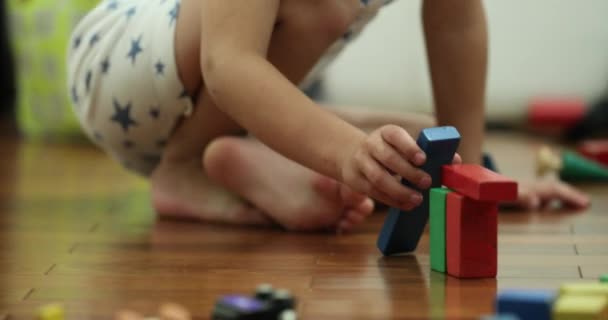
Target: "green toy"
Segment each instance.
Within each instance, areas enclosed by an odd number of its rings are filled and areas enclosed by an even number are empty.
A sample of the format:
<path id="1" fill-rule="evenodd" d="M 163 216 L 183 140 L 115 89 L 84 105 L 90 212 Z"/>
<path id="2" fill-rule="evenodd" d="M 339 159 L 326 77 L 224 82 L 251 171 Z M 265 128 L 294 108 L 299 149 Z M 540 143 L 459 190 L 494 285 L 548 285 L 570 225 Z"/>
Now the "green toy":
<path id="1" fill-rule="evenodd" d="M 17 118 L 20 131 L 29 137 L 59 140 L 66 138 L 83 137 L 78 121 L 72 111 L 71 103 L 68 95 L 66 71 L 66 55 L 70 34 L 78 21 L 92 8 L 100 1 L 97 0 L 9 0 L 8 5 L 11 24 L 10 28 L 14 55 L 17 63 L 17 81 L 18 87 Z"/>
<path id="2" fill-rule="evenodd" d="M 602 182 L 608 182 L 608 167 L 570 151 L 565 151 L 559 156 L 555 154 L 547 147 L 542 147 L 539 152 L 537 159 L 537 171 L 538 175 L 543 175 L 549 172 L 558 172 L 561 179 L 567 181 L 579 181 Z"/>
<path id="3" fill-rule="evenodd" d="M 604 283 L 608 283 L 608 274 L 604 274 L 600 276 L 600 282 Z"/>
<path id="4" fill-rule="evenodd" d="M 446 188 L 433 188 L 430 192 L 430 223 L 430 261 L 432 270 L 445 273 L 446 271 L 446 198 L 450 190 Z"/>

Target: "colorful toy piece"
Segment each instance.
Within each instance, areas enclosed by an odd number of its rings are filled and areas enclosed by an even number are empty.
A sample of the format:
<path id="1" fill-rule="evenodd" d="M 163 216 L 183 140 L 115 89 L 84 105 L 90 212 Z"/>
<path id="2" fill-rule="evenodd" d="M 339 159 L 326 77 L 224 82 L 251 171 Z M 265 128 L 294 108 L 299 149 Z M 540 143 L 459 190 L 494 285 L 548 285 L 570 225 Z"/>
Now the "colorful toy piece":
<path id="1" fill-rule="evenodd" d="M 513 314 L 499 314 L 495 315 L 489 315 L 483 316 L 479 319 L 482 320 L 520 320 L 520 318 Z"/>
<path id="2" fill-rule="evenodd" d="M 430 194 L 430 261 L 432 270 L 440 272 L 446 272 L 446 198 L 450 191 L 449 189 L 443 188 L 432 188 Z"/>
<path id="3" fill-rule="evenodd" d="M 38 314 L 38 319 L 41 320 L 64 320 L 65 318 L 65 312 L 63 306 L 60 304 L 49 304 L 44 306 L 43 306 L 39 309 Z"/>
<path id="4" fill-rule="evenodd" d="M 549 172 L 558 172 L 561 179 L 568 181 L 593 181 L 597 182 L 604 181 L 608 181 L 608 167 L 602 165 L 592 160 L 587 159 L 572 152 L 567 151 L 562 153 L 561 157 L 557 155 L 548 147 L 544 147 L 539 150 L 537 157 L 537 175 L 542 176 Z"/>
<path id="5" fill-rule="evenodd" d="M 594 160 L 608 167 L 608 139 L 604 140 L 590 140 L 580 143 L 576 150 L 586 158 Z"/>
<path id="6" fill-rule="evenodd" d="M 447 245 L 447 274 L 461 278 L 486 278 L 495 277 L 497 273 L 497 223 L 498 205 L 494 202 L 481 202 L 466 197 L 456 192 L 452 192 L 447 195 L 447 231 L 446 235 Z"/>
<path id="7" fill-rule="evenodd" d="M 377 242 L 377 246 L 381 252 L 385 255 L 410 252 L 416 249 L 417 245 L 427 223 L 429 215 L 429 190 L 421 191 L 423 198 L 423 203 L 409 212 L 402 212 L 396 208 L 390 208 L 387 218 L 386 218 Z M 454 127 L 447 126 L 423 129 L 416 143 L 426 153 L 427 161 L 421 168 L 431 176 L 432 180 L 432 187 L 439 187 L 441 184 L 441 167 L 452 162 L 460 141 L 460 135 Z M 409 182 L 404 179 L 402 183 L 407 186 L 416 189 Z"/>
<path id="8" fill-rule="evenodd" d="M 608 274 L 604 274 L 600 276 L 600 282 L 604 283 L 608 283 Z"/>
<path id="9" fill-rule="evenodd" d="M 530 290 L 526 291 L 520 290 L 503 290 L 497 295 L 496 304 L 496 312 L 499 314 L 508 313 L 516 315 L 522 320 L 551 320 L 553 304 L 557 293 L 550 291 Z"/>
<path id="10" fill-rule="evenodd" d="M 565 295 L 583 295 L 587 296 L 592 295 L 597 295 L 604 296 L 608 298 L 608 284 L 604 283 L 600 283 L 592 282 L 594 283 L 586 282 L 582 282 L 578 283 L 573 283 L 565 284 L 560 287 L 560 294 Z"/>
<path id="11" fill-rule="evenodd" d="M 528 124 L 534 128 L 545 129 L 556 129 L 563 130 L 571 128 L 577 124 L 584 116 L 587 108 L 585 103 L 582 99 L 576 98 L 544 98 L 540 97 L 532 100 L 529 105 L 528 114 Z"/>
<path id="12" fill-rule="evenodd" d="M 285 290 L 273 290 L 270 285 L 265 284 L 259 286 L 253 297 L 242 295 L 228 295 L 221 298 L 216 304 L 212 314 L 212 320 L 286 320 L 295 319 L 295 300 L 291 294 Z"/>
<path id="13" fill-rule="evenodd" d="M 501 201 L 512 201 L 517 199 L 517 183 L 514 181 L 481 166 L 472 164 L 461 164 L 459 165 L 447 165 L 442 168 L 442 184 L 461 194 L 479 201 L 490 201 L 494 202 Z"/>
<path id="14" fill-rule="evenodd" d="M 608 297 L 604 296 L 589 296 L 572 294 L 565 294 L 558 298 L 555 304 L 553 312 L 553 320 L 585 320 L 608 319 Z"/>

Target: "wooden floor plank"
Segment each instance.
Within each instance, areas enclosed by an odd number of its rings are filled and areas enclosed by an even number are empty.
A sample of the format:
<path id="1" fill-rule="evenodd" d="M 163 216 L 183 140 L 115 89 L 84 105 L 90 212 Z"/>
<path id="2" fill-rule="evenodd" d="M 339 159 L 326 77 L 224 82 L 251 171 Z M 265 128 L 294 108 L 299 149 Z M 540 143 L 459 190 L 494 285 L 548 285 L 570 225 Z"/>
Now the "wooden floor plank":
<path id="1" fill-rule="evenodd" d="M 181 302 L 192 311 L 196 319 L 209 319 L 210 310 L 221 295 L 232 293 L 251 293 L 258 284 L 267 282 L 290 290 L 297 296 L 300 319 L 400 319 L 423 318 L 472 318 L 491 312 L 496 291 L 505 288 L 532 288 L 555 289 L 565 282 L 596 281 L 600 274 L 608 273 L 608 215 L 604 212 L 608 204 L 608 185 L 581 185 L 592 195 L 593 207 L 583 211 L 562 210 L 558 212 L 522 212 L 502 211 L 499 217 L 499 271 L 496 279 L 461 280 L 430 271 L 428 251 L 428 230 L 423 236 L 415 254 L 383 258 L 376 248 L 376 238 L 384 219 L 384 211 L 375 214 L 351 234 L 296 234 L 277 229 L 262 229 L 157 219 L 149 203 L 148 188 L 143 180 L 127 173 L 97 150 L 89 146 L 33 143 L 0 137 L 0 146 L 9 151 L 0 156 L 0 239 L 0 319 L 30 319 L 40 305 L 52 302 L 65 303 L 68 319 L 109 319 L 118 309 L 129 307 L 151 316 L 163 301 Z M 503 173 L 514 178 L 527 177 L 533 173 L 534 152 L 532 148 L 540 142 L 536 138 L 510 133 L 494 133 L 489 136 L 488 150 L 494 154 Z"/>

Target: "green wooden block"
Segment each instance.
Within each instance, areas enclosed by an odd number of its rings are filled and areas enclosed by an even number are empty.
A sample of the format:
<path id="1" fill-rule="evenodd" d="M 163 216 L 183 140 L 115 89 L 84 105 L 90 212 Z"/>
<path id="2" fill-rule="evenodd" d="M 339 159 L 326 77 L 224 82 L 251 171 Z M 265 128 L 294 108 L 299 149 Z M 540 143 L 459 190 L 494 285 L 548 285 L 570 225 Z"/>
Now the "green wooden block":
<path id="1" fill-rule="evenodd" d="M 553 310 L 553 319 L 558 320 L 587 320 L 606 319 L 608 308 L 608 299 L 604 296 L 566 295 L 561 295 L 555 303 Z"/>
<path id="2" fill-rule="evenodd" d="M 608 283 L 608 274 L 604 274 L 600 276 L 600 282 L 604 283 Z"/>
<path id="3" fill-rule="evenodd" d="M 451 190 L 444 188 L 433 188 L 430 192 L 430 253 L 431 269 L 436 271 L 446 273 L 446 199 L 447 195 Z"/>

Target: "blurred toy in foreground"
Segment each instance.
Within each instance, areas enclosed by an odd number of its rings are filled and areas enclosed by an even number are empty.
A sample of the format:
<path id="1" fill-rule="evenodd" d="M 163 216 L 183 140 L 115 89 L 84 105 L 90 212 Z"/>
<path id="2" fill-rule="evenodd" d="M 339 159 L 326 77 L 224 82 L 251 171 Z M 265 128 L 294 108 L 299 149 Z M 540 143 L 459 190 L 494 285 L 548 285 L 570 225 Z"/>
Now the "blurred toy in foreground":
<path id="1" fill-rule="evenodd" d="M 42 306 L 38 311 L 37 319 L 40 320 L 64 320 L 65 318 L 65 312 L 63 306 L 60 304 L 47 304 L 49 305 Z"/>
<path id="2" fill-rule="evenodd" d="M 562 180 L 574 182 L 578 181 L 583 182 L 608 182 L 608 167 L 570 151 L 563 151 L 560 156 L 554 152 L 548 147 L 542 147 L 539 151 L 537 157 L 537 176 L 543 176 L 549 173 L 557 173 Z"/>
<path id="3" fill-rule="evenodd" d="M 117 320 L 191 320 L 192 317 L 189 311 L 184 307 L 178 304 L 174 303 L 163 303 L 159 308 L 158 313 L 158 317 L 145 317 L 138 313 L 130 310 L 122 310 L 116 313 L 115 318 Z"/>
<path id="4" fill-rule="evenodd" d="M 269 284 L 263 284 L 258 287 L 254 296 L 238 295 L 228 295 L 221 298 L 216 304 L 212 314 L 212 320 L 295 320 L 296 318 L 294 297 L 286 290 L 281 289 L 275 290 Z"/>
<path id="5" fill-rule="evenodd" d="M 539 290 L 523 289 L 516 290 L 512 289 L 500 291 L 496 298 L 495 305 L 496 315 L 508 314 L 520 320 L 575 320 L 579 319 L 600 320 L 608 319 L 608 284 L 601 282 L 578 282 L 574 283 L 568 283 L 561 285 L 559 290 Z"/>

